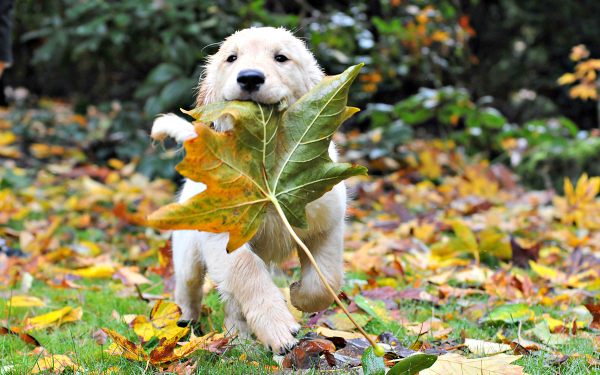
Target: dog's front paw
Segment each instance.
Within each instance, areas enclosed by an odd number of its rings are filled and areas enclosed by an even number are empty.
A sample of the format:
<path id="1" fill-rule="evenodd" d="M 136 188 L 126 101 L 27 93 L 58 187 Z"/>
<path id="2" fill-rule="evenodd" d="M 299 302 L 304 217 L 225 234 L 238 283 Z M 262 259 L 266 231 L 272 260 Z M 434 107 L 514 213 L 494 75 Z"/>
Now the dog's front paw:
<path id="1" fill-rule="evenodd" d="M 284 355 L 291 351 L 299 341 L 295 338 L 300 330 L 300 326 L 287 309 L 278 313 L 274 311 L 265 314 L 252 324 L 253 330 L 266 349 L 278 355 Z"/>
<path id="2" fill-rule="evenodd" d="M 265 347 L 268 351 L 272 351 L 274 355 L 283 356 L 284 356 L 291 352 L 297 346 L 298 342 L 298 340 L 294 339 L 295 340 L 290 341 L 275 349 L 269 344 Z"/>
<path id="3" fill-rule="evenodd" d="M 267 350 L 271 351 L 275 354 L 280 355 L 284 355 L 293 350 L 298 342 L 296 337 L 300 329 L 300 325 L 294 321 L 294 323 L 279 326 L 273 325 L 267 328 L 267 332 L 263 331 L 261 335 L 257 335 L 259 339 L 263 342 Z"/>
<path id="4" fill-rule="evenodd" d="M 299 281 L 290 285 L 290 296 L 292 305 L 301 311 L 308 312 L 318 312 L 327 309 L 332 304 L 334 300 L 333 298 L 324 287 L 320 288 L 313 285 L 307 288 Z"/>

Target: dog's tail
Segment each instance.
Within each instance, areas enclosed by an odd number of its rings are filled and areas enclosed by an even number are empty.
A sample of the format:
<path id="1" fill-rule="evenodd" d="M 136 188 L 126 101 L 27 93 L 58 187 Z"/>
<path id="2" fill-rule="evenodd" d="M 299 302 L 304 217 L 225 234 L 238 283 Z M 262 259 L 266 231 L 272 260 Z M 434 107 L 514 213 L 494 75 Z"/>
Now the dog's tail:
<path id="1" fill-rule="evenodd" d="M 151 137 L 156 140 L 162 140 L 168 136 L 174 138 L 178 143 L 182 143 L 189 139 L 195 138 L 198 136 L 192 124 L 174 114 L 170 114 L 162 115 L 155 119 L 151 131 Z"/>

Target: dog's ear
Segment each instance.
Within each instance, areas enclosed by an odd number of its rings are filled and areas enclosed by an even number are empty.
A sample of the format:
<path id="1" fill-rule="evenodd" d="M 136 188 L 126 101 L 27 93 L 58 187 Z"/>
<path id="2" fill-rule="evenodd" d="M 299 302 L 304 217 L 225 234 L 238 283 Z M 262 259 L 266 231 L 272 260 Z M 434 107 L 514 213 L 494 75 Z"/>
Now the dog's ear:
<path id="1" fill-rule="evenodd" d="M 208 97 L 209 85 L 205 82 L 207 81 L 204 81 L 200 84 L 199 88 L 195 103 L 197 108 L 198 107 L 207 104 L 206 101 L 207 95 Z"/>
<path id="2" fill-rule="evenodd" d="M 325 75 L 322 69 L 311 54 L 311 63 L 307 65 L 304 69 L 306 76 L 308 79 L 307 85 L 308 91 L 312 90 L 325 76 Z"/>

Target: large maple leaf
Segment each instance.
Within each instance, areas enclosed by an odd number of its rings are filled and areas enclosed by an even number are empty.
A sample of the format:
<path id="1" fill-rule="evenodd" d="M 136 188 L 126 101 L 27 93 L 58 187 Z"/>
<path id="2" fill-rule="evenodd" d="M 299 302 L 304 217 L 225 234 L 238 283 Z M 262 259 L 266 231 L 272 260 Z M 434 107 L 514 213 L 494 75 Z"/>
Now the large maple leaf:
<path id="1" fill-rule="evenodd" d="M 288 108 L 273 105 L 267 106 L 249 102 L 234 101 L 217 103 L 200 107 L 188 113 L 198 121 L 194 126 L 199 137 L 185 141 L 186 157 L 176 168 L 182 175 L 192 180 L 206 184 L 208 189 L 182 203 L 174 203 L 160 209 L 149 216 L 150 225 L 163 229 L 194 229 L 216 233 L 229 232 L 228 251 L 233 251 L 251 239 L 260 227 L 269 204 L 273 204 L 293 227 L 307 229 L 306 205 L 322 196 L 343 180 L 352 176 L 366 174 L 366 167 L 344 163 L 334 163 L 329 156 L 328 150 L 333 134 L 345 120 L 359 110 L 346 105 L 349 88 L 363 64 L 350 68 L 340 75 L 326 77 L 312 90 Z M 208 125 L 227 116 L 233 123 L 233 129 L 222 133 L 210 129 Z"/>

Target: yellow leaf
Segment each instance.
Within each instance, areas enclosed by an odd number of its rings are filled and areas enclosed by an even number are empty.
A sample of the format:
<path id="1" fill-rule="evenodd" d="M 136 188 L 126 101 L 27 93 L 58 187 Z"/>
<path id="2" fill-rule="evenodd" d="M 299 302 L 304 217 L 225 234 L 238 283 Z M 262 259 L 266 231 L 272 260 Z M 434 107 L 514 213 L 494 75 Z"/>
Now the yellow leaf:
<path id="1" fill-rule="evenodd" d="M 562 283 L 566 280 L 566 275 L 559 271 L 543 265 L 537 263 L 532 260 L 528 260 L 532 270 L 541 277 L 547 280 L 553 281 L 556 283 Z"/>
<path id="2" fill-rule="evenodd" d="M 492 229 L 487 229 L 479 233 L 479 236 L 481 240 L 479 247 L 481 253 L 487 253 L 491 254 L 500 258 L 508 259 L 512 259 L 512 250 L 510 245 L 505 234 L 496 232 Z"/>
<path id="3" fill-rule="evenodd" d="M 7 303 L 7 307 L 45 307 L 46 305 L 42 300 L 36 297 L 28 296 L 13 296 Z"/>
<path id="4" fill-rule="evenodd" d="M 114 267 L 107 265 L 102 265 L 98 266 L 92 266 L 82 269 L 70 271 L 69 273 L 78 276 L 85 278 L 97 278 L 112 277 L 115 271 Z"/>
<path id="5" fill-rule="evenodd" d="M 546 322 L 550 331 L 554 331 L 558 326 L 564 326 L 565 324 L 565 322 L 553 318 L 548 314 L 547 313 L 542 315 Z"/>
<path id="6" fill-rule="evenodd" d="M 224 340 L 224 335 L 222 334 L 216 335 L 212 332 L 204 336 L 196 338 L 179 347 L 172 349 L 179 339 L 170 341 L 168 340 L 163 343 L 157 348 L 153 350 L 150 356 L 151 363 L 156 364 L 168 362 L 182 358 L 198 350 L 210 350 L 210 344 L 219 340 Z M 225 340 L 232 339 L 230 338 Z"/>
<path id="7" fill-rule="evenodd" d="M 557 82 L 561 85 L 570 84 L 576 81 L 577 79 L 577 78 L 574 74 L 570 73 L 567 73 L 565 74 L 559 78 Z"/>
<path id="8" fill-rule="evenodd" d="M 102 250 L 94 243 L 89 241 L 83 240 L 78 243 L 90 250 L 89 251 L 86 255 L 90 255 L 95 256 L 102 254 Z"/>
<path id="9" fill-rule="evenodd" d="M 433 179 L 441 177 L 442 170 L 441 166 L 434 160 L 432 155 L 430 151 L 426 151 L 418 154 L 420 161 L 419 173 L 428 178 Z"/>
<path id="10" fill-rule="evenodd" d="M 450 38 L 450 34 L 449 34 L 446 32 L 439 30 L 435 30 L 431 35 L 431 39 L 434 41 L 442 42 Z"/>
<path id="11" fill-rule="evenodd" d="M 125 165 L 125 163 L 120 160 L 116 159 L 113 158 L 108 161 L 108 165 L 114 169 L 118 170 L 122 169 Z"/>
<path id="12" fill-rule="evenodd" d="M 3 131 L 5 132 L 0 132 L 0 146 L 6 146 L 13 143 L 17 140 L 17 138 L 12 132 L 8 131 Z"/>
<path id="13" fill-rule="evenodd" d="M 90 194 L 95 194 L 107 196 L 112 196 L 113 192 L 110 188 L 103 184 L 94 180 L 87 176 L 82 178 L 82 186 L 85 191 Z"/>
<path id="14" fill-rule="evenodd" d="M 413 228 L 413 233 L 415 237 L 423 242 L 423 243 L 428 244 L 431 240 L 434 234 L 435 234 L 436 224 L 435 222 L 429 223 L 422 221 L 419 225 Z"/>
<path id="15" fill-rule="evenodd" d="M 349 340 L 357 338 L 361 338 L 365 337 L 361 334 L 356 332 L 350 332 L 335 330 L 320 326 L 314 331 L 318 334 L 328 338 L 333 337 L 340 337 Z M 370 335 L 372 339 L 376 339 L 376 335 Z"/>
<path id="16" fill-rule="evenodd" d="M 475 237 L 475 236 L 468 226 L 461 221 L 455 220 L 451 224 L 454 231 L 457 236 L 461 241 L 464 246 L 463 251 L 468 251 L 475 252 L 479 250 L 479 246 Z"/>
<path id="17" fill-rule="evenodd" d="M 55 373 L 61 373 L 67 369 L 69 369 L 75 372 L 86 373 L 85 369 L 73 361 L 72 359 L 65 355 L 52 355 L 45 357 L 41 357 L 31 371 L 34 374 L 51 371 Z"/>
<path id="18" fill-rule="evenodd" d="M 143 316 L 139 316 L 130 323 L 133 329 L 143 343 L 148 342 L 152 337 L 156 337 L 160 339 L 164 338 L 168 340 L 183 333 L 184 336 L 189 330 L 189 328 L 182 328 L 177 326 L 177 322 L 182 314 L 180 309 L 175 303 L 167 303 L 162 300 L 157 301 L 150 314 L 150 322 Z"/>
<path id="19" fill-rule="evenodd" d="M 83 311 L 81 306 L 78 307 L 72 310 L 66 315 L 62 318 L 61 323 L 62 324 L 63 323 L 79 321 L 81 320 L 83 315 Z"/>
<path id="20" fill-rule="evenodd" d="M 81 320 L 82 312 L 81 306 L 74 310 L 72 307 L 68 306 L 62 309 L 32 318 L 25 319 L 24 325 L 26 330 L 37 330 L 47 328 L 47 327 L 56 325 L 57 326 L 65 322 L 69 322 Z"/>

